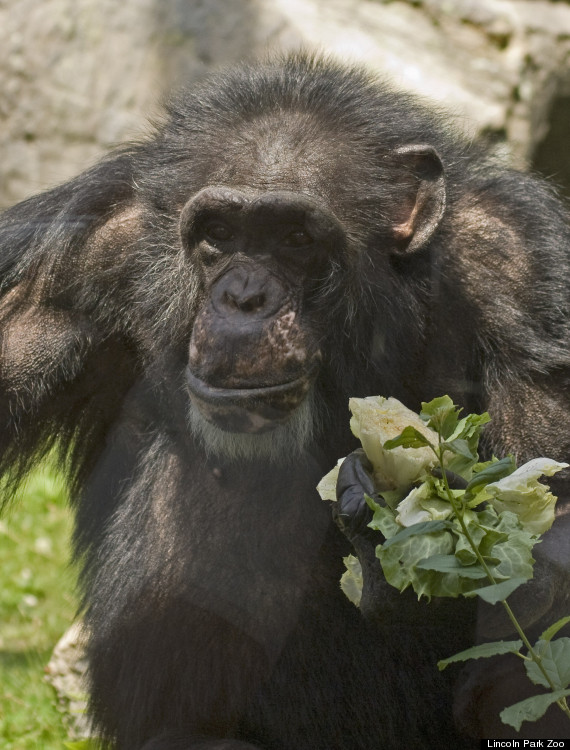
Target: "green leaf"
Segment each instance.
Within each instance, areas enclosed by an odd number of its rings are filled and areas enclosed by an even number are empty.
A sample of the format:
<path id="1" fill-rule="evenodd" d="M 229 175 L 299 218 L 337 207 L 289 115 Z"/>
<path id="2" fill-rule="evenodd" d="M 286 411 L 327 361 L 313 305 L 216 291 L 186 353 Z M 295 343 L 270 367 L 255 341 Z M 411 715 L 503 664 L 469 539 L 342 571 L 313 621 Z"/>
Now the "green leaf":
<path id="1" fill-rule="evenodd" d="M 506 708 L 500 713 L 500 717 L 503 722 L 512 726 L 519 731 L 523 721 L 535 721 L 544 715 L 549 706 L 560 699 L 570 695 L 570 690 L 561 690 L 554 692 L 530 697 L 511 706 Z"/>
<path id="2" fill-rule="evenodd" d="M 491 421 L 491 419 L 488 413 L 484 412 L 483 414 L 470 414 L 458 422 L 456 427 L 452 434 L 448 436 L 447 440 L 454 440 L 458 438 L 467 439 L 471 439 L 473 438 L 478 442 L 481 429 L 484 425 Z"/>
<path id="3" fill-rule="evenodd" d="M 475 474 L 466 487 L 466 492 L 472 493 L 478 489 L 490 483 L 495 482 L 513 473 L 516 468 L 516 464 L 512 455 L 507 457 L 493 462 L 485 468 Z"/>
<path id="4" fill-rule="evenodd" d="M 556 498 L 540 480 L 543 475 L 551 476 L 569 465 L 543 457 L 532 459 L 509 475 L 486 486 L 485 492 L 489 497 L 489 502 L 498 512 L 505 511 L 513 512 L 517 515 L 522 526 L 531 533 L 537 536 L 542 534 L 554 523 Z"/>
<path id="5" fill-rule="evenodd" d="M 87 738 L 78 741 L 68 742 L 64 742 L 64 747 L 68 750 L 100 750 L 101 746 L 100 741 L 95 738 Z"/>
<path id="6" fill-rule="evenodd" d="M 477 562 L 477 557 L 458 522 L 457 522 L 454 527 L 458 537 L 455 551 L 455 555 L 462 565 L 471 565 Z M 477 523 L 468 521 L 464 519 L 467 523 L 467 528 L 470 535 L 471 539 L 479 551 L 482 541 L 487 534 L 487 530 L 482 527 Z"/>
<path id="7" fill-rule="evenodd" d="M 429 402 L 422 402 L 422 408 L 420 414 L 420 418 L 445 439 L 452 434 L 456 427 L 458 422 L 458 415 L 461 409 L 455 406 L 452 400 L 447 394 L 443 396 L 436 398 Z"/>
<path id="8" fill-rule="evenodd" d="M 514 514 L 501 513 L 499 517 L 500 521 L 497 530 L 501 531 L 505 530 L 508 534 L 507 540 L 494 545 L 491 550 L 492 556 L 499 559 L 499 563 L 490 569 L 494 577 L 503 579 L 520 578 L 527 580 L 533 578 L 533 568 L 534 560 L 531 553 L 537 538 L 515 526 L 509 526 L 505 521 L 504 517 L 508 515 L 512 517 Z"/>
<path id="9" fill-rule="evenodd" d="M 501 562 L 499 559 L 493 556 L 492 551 L 495 545 L 504 543 L 508 541 L 508 534 L 482 525 L 485 534 L 482 539 L 479 546 L 479 551 L 483 557 L 491 561 L 493 565 L 497 565 Z"/>
<path id="10" fill-rule="evenodd" d="M 407 426 L 397 437 L 386 441 L 383 445 L 384 449 L 391 450 L 397 447 L 401 446 L 405 448 L 419 448 L 429 446 L 431 445 L 430 441 L 420 432 L 415 428 L 411 426 Z"/>
<path id="11" fill-rule="evenodd" d="M 565 616 L 557 621 L 548 628 L 541 635 L 539 640 L 546 641 L 550 641 L 557 632 L 567 624 L 570 623 L 570 616 Z"/>
<path id="12" fill-rule="evenodd" d="M 500 601 L 504 600 L 517 588 L 529 579 L 524 578 L 513 578 L 491 585 L 478 589 L 473 590 L 464 594 L 467 597 L 476 595 L 488 603 L 493 605 Z"/>
<path id="13" fill-rule="evenodd" d="M 458 438 L 454 440 L 443 443 L 442 447 L 470 461 L 476 462 L 478 458 L 477 454 L 473 452 L 467 440 Z"/>
<path id="14" fill-rule="evenodd" d="M 408 493 L 409 489 L 408 487 L 404 489 L 390 490 L 378 491 L 378 495 L 383 499 L 388 507 L 393 510 L 406 496 Z"/>
<path id="15" fill-rule="evenodd" d="M 527 580 L 532 577 L 533 559 L 531 553 L 537 538 L 522 529 L 515 514 L 509 513 L 498 515 L 494 509 L 490 508 L 477 512 L 470 510 L 465 510 L 463 518 L 470 536 L 480 554 L 485 560 L 494 578 L 500 581 L 517 578 Z M 454 554 L 463 565 L 474 564 L 477 559 L 465 534 L 457 519 L 452 519 L 452 530 L 457 539 Z M 469 587 L 469 591 L 476 587 Z"/>
<path id="16" fill-rule="evenodd" d="M 353 555 L 349 555 L 343 559 L 346 569 L 345 573 L 341 576 L 340 584 L 342 591 L 353 604 L 358 607 L 361 599 L 363 584 L 363 578 L 361 564 L 357 557 Z"/>
<path id="17" fill-rule="evenodd" d="M 371 529 L 380 531 L 387 540 L 396 535 L 403 529 L 395 520 L 394 512 L 389 508 L 377 504 L 372 499 L 365 495 L 366 502 L 374 511 L 373 517 L 368 526 Z"/>
<path id="18" fill-rule="evenodd" d="M 316 488 L 322 500 L 326 500 L 334 502 L 337 502 L 336 489 L 340 467 L 345 458 L 338 461 L 336 466 L 319 481 Z"/>
<path id="19" fill-rule="evenodd" d="M 471 479 L 473 465 L 477 462 L 477 454 L 474 453 L 472 458 L 467 458 L 456 453 L 446 458 L 446 468 L 462 477 L 467 481 Z"/>
<path id="20" fill-rule="evenodd" d="M 476 564 L 478 559 L 476 555 L 467 541 L 463 536 L 457 542 L 454 554 L 456 558 L 462 566 L 468 566 Z M 462 547 L 458 547 L 461 543 Z"/>
<path id="21" fill-rule="evenodd" d="M 438 520 L 439 521 L 428 521 L 412 525 L 408 527 L 404 528 L 398 525 L 399 530 L 397 534 L 386 540 L 386 542 L 382 545 L 384 550 L 393 544 L 401 543 L 404 540 L 411 536 L 418 535 L 429 534 L 447 529 L 449 526 L 448 522 Z"/>
<path id="22" fill-rule="evenodd" d="M 432 596 L 458 596 L 460 592 L 459 577 L 455 575 L 449 575 L 429 570 L 423 570 L 416 565 L 419 561 L 437 554 L 450 554 L 453 550 L 453 538 L 450 532 L 445 530 L 433 533 L 412 535 L 408 533 L 405 537 L 397 540 L 389 539 L 390 544 L 386 543 L 376 548 L 376 554 L 381 564 L 387 582 L 402 591 L 411 586 L 419 597 L 425 595 L 428 599 Z"/>
<path id="23" fill-rule="evenodd" d="M 471 414 L 459 421 L 453 433 L 447 437 L 447 441 L 446 445 L 451 448 L 455 455 L 447 461 L 447 468 L 459 474 L 467 480 L 471 480 L 473 468 L 478 463 L 478 446 L 480 434 L 482 426 L 489 421 L 489 415 L 485 413 L 481 415 Z"/>
<path id="24" fill-rule="evenodd" d="M 418 562 L 416 567 L 421 569 L 437 571 L 447 573 L 451 573 L 465 578 L 480 579 L 486 576 L 485 570 L 481 566 L 477 565 L 464 566 L 460 564 L 455 555 L 435 555 Z"/>
<path id="25" fill-rule="evenodd" d="M 449 502 L 441 501 L 437 496 L 433 497 L 431 484 L 426 481 L 411 490 L 403 500 L 396 506 L 395 510 L 397 514 L 395 518 L 397 522 L 404 527 L 411 527 L 421 523 L 432 521 L 445 520 L 452 512 L 452 508 Z M 438 508 L 433 506 L 434 502 L 441 507 Z M 426 502 L 432 507 L 427 509 Z"/>
<path id="26" fill-rule="evenodd" d="M 383 506 L 382 506 L 378 503 L 369 495 L 365 493 L 364 496 L 365 501 L 370 509 L 374 511 L 375 512 L 382 509 Z"/>
<path id="27" fill-rule="evenodd" d="M 534 648 L 541 661 L 542 666 L 555 688 L 564 689 L 570 685 L 570 638 L 563 637 L 552 641 L 538 641 Z M 550 688 L 550 684 L 534 661 L 526 661 L 525 666 L 529 679 L 535 684 Z"/>
<path id="28" fill-rule="evenodd" d="M 501 641 L 484 643 L 470 648 L 445 659 L 439 661 L 437 665 L 440 672 L 444 669 L 451 663 L 473 659 L 481 658 L 485 658 L 508 653 L 518 653 L 523 645 L 521 640 L 513 641 Z"/>

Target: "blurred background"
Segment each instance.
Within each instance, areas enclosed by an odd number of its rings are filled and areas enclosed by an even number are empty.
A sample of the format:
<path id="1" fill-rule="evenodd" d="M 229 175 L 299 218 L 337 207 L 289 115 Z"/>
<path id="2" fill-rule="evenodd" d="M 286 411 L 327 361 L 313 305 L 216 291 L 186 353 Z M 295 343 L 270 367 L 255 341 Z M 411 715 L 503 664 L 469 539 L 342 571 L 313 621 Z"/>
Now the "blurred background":
<path id="1" fill-rule="evenodd" d="M 302 46 L 328 51 L 344 59 L 366 63 L 399 86 L 436 101 L 452 113 L 471 135 L 488 137 L 516 166 L 529 166 L 554 177 L 570 191 L 570 3 L 565 0 L 120 0 L 0 0 L 0 207 L 8 205 L 81 171 L 114 144 L 144 132 L 146 118 L 156 112 L 165 92 L 204 77 L 212 69 L 245 58 L 255 58 L 271 50 L 296 49 Z"/>
<path id="2" fill-rule="evenodd" d="M 550 177 L 570 196 L 570 1 L 559 0 L 119 0 L 0 0 L 0 207 L 5 207 L 80 172 L 119 142 L 145 134 L 147 120 L 159 114 L 161 99 L 170 91 L 199 80 L 216 68 L 278 50 L 314 49 L 369 66 L 399 87 L 438 103 L 473 138 L 485 138 L 502 158 L 514 166 L 537 170 Z M 65 508 L 65 490 L 49 465 L 32 478 L 22 502 L 0 522 L 0 746 L 5 750 L 60 749 L 72 731 L 60 721 L 52 688 L 42 679 L 52 648 L 74 618 L 73 575 L 67 567 L 70 520 Z"/>

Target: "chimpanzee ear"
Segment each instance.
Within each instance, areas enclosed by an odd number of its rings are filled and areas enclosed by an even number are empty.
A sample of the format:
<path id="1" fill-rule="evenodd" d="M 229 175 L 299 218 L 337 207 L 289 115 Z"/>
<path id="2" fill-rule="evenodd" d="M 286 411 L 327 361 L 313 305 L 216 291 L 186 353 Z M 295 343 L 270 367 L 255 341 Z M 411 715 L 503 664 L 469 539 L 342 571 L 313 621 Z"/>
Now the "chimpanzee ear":
<path id="1" fill-rule="evenodd" d="M 396 148 L 390 155 L 402 168 L 404 188 L 404 197 L 397 209 L 397 217 L 392 229 L 397 252 L 407 254 L 417 251 L 428 242 L 443 216 L 446 203 L 446 194 L 443 164 L 436 150 L 429 145 L 417 144 Z"/>

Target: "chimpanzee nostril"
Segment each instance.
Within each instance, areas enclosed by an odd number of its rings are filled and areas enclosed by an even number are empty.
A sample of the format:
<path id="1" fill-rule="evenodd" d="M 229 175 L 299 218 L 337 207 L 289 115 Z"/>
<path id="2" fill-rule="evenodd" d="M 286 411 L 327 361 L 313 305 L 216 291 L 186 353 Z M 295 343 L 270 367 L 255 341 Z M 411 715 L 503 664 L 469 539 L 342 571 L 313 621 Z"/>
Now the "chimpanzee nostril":
<path id="1" fill-rule="evenodd" d="M 258 312 L 264 307 L 266 300 L 266 296 L 262 293 L 252 294 L 248 295 L 247 293 L 239 294 L 225 290 L 222 296 L 222 303 L 227 307 L 236 311 L 247 313 Z"/>
<path id="2" fill-rule="evenodd" d="M 258 311 L 262 309 L 265 303 L 265 294 L 257 294 L 250 297 L 241 301 L 240 302 L 240 309 L 244 312 L 253 312 Z"/>

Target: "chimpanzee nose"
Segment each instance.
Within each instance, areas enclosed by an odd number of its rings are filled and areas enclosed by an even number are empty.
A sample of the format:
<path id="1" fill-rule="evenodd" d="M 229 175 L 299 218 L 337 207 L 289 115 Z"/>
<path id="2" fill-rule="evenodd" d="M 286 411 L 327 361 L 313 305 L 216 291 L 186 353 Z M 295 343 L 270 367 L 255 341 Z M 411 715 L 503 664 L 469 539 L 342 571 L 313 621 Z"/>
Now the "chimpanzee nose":
<path id="1" fill-rule="evenodd" d="M 222 295 L 222 302 L 227 308 L 246 313 L 251 313 L 260 311 L 266 303 L 266 296 L 264 292 L 257 292 L 246 289 L 234 290 L 226 289 Z"/>
<path id="2" fill-rule="evenodd" d="M 283 287 L 266 269 L 258 268 L 243 268 L 239 267 L 231 269 L 215 282 L 212 291 L 212 303 L 216 313 L 224 317 L 239 315 L 246 316 L 250 319 L 262 319 L 274 315 L 283 305 L 286 299 Z"/>

